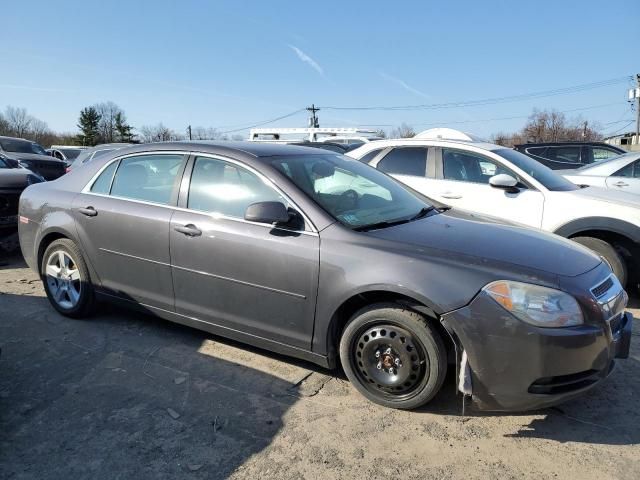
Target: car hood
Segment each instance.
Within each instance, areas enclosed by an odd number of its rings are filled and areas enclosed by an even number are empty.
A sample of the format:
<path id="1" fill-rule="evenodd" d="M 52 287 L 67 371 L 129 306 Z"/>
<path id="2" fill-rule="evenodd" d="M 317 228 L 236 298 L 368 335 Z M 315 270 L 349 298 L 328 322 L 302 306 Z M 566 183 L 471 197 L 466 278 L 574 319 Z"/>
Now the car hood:
<path id="1" fill-rule="evenodd" d="M 595 200 L 609 203 L 616 206 L 622 205 L 635 208 L 640 208 L 640 195 L 622 191 L 593 187 L 587 187 L 568 192 L 564 192 L 581 198 L 585 200 Z"/>
<path id="2" fill-rule="evenodd" d="M 30 170 L 19 168 L 6 168 L 0 169 L 0 189 L 13 189 L 24 188 L 29 185 L 28 178 L 29 175 L 35 175 Z"/>
<path id="3" fill-rule="evenodd" d="M 65 163 L 58 159 L 51 157 L 47 155 L 34 154 L 14 152 L 3 152 L 5 156 L 6 156 L 15 160 L 30 160 L 47 161 L 59 163 Z"/>
<path id="4" fill-rule="evenodd" d="M 586 249 L 562 237 L 534 229 L 507 224 L 492 218 L 453 209 L 442 214 L 434 215 L 418 221 L 369 232 L 369 234 L 381 239 L 413 246 L 419 251 L 423 248 L 430 248 L 462 255 L 476 257 L 485 263 L 494 261 L 518 266 L 559 276 L 577 276 L 595 268 L 601 263 L 600 258 Z"/>

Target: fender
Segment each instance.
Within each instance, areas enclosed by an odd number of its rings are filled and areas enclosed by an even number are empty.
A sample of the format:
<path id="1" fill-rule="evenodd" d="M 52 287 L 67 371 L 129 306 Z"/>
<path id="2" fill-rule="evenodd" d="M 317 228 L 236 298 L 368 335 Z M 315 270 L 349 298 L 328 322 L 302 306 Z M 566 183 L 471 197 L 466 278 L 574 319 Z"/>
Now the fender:
<path id="1" fill-rule="evenodd" d="M 628 238 L 637 243 L 640 243 L 640 227 L 631 223 L 622 220 L 606 217 L 586 217 L 570 221 L 558 228 L 552 233 L 568 238 L 580 232 L 591 230 L 601 230 L 619 234 Z"/>

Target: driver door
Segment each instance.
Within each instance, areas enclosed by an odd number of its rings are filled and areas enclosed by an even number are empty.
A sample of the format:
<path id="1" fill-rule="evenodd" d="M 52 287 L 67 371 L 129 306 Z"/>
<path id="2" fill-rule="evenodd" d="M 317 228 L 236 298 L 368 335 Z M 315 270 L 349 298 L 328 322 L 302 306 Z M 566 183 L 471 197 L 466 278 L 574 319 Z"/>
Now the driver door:
<path id="1" fill-rule="evenodd" d="M 429 195 L 442 202 L 462 209 L 496 217 L 533 227 L 540 228 L 542 223 L 544 195 L 520 181 L 518 193 L 511 193 L 502 189 L 493 187 L 488 183 L 491 177 L 498 174 L 508 174 L 519 180 L 518 176 L 512 171 L 497 161 L 477 153 L 454 149 L 442 148 L 436 158 L 436 178 L 433 182 L 433 188 L 429 188 Z"/>

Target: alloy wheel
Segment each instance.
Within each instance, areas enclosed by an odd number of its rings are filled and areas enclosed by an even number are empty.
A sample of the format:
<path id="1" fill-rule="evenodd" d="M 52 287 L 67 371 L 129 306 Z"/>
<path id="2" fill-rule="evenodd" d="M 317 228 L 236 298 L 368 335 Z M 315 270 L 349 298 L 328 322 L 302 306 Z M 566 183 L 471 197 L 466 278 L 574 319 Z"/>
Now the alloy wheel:
<path id="1" fill-rule="evenodd" d="M 76 263 L 68 253 L 62 250 L 56 250 L 50 254 L 47 260 L 45 272 L 47 285 L 53 299 L 57 305 L 64 309 L 72 309 L 78 304 L 82 288 L 80 272 Z"/>

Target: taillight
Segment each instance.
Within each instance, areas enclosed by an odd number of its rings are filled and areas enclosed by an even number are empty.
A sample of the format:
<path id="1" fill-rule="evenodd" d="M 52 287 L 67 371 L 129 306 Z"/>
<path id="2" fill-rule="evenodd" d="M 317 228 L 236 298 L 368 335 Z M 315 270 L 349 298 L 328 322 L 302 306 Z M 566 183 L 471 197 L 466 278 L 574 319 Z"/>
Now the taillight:
<path id="1" fill-rule="evenodd" d="M 70 167 L 66 167 L 65 169 L 65 173 L 69 173 L 71 170 L 71 168 Z"/>

